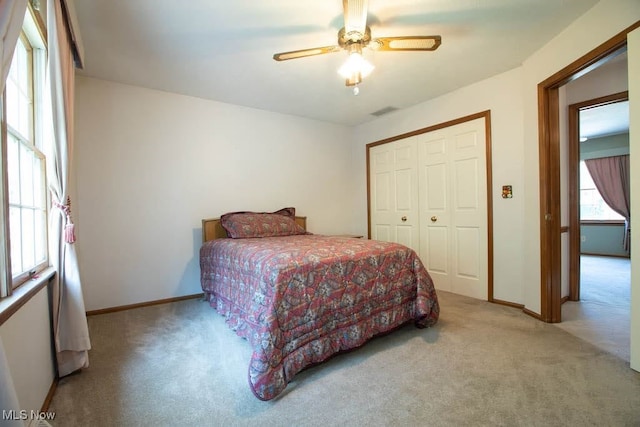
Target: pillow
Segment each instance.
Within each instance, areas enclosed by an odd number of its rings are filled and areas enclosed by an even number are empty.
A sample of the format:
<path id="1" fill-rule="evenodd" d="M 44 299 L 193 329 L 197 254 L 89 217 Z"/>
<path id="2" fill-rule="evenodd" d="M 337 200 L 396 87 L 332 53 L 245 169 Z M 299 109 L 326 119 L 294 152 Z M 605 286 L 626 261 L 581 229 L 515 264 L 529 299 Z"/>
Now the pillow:
<path id="1" fill-rule="evenodd" d="M 288 216 L 295 219 L 295 208 L 293 207 L 286 207 L 274 212 L 274 214 L 278 214 L 286 216 Z"/>
<path id="2" fill-rule="evenodd" d="M 295 222 L 295 208 L 284 208 L 272 213 L 246 212 L 235 212 L 222 215 L 220 219 L 222 227 L 226 230 L 227 234 L 230 238 L 251 238 L 285 236 L 307 234 L 306 230 Z"/>

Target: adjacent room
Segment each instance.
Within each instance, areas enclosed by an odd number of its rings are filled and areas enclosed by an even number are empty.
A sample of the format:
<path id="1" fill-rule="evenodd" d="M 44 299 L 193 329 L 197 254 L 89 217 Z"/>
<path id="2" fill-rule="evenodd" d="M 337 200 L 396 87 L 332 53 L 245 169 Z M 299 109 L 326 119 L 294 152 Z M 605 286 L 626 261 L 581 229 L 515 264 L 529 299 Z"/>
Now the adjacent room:
<path id="1" fill-rule="evenodd" d="M 640 197 L 634 148 L 640 141 L 640 4 L 637 0 L 337 1 L 224 2 L 217 0 L 9 0 L 0 3 L 2 41 L 2 175 L 0 315 L 0 425 L 462 425 L 636 425 L 640 418 L 640 262 L 633 249 L 640 241 L 630 230 L 638 222 L 630 213 Z M 621 158 L 625 178 L 613 185 L 619 191 L 604 191 L 593 160 Z"/>

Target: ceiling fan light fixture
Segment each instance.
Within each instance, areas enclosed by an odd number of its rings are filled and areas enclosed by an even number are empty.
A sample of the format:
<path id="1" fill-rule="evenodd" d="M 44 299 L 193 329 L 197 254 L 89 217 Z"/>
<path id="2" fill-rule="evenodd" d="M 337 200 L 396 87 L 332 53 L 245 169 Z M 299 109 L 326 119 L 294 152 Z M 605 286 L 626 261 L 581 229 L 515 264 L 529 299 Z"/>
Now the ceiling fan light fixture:
<path id="1" fill-rule="evenodd" d="M 415 52 L 436 50 L 441 44 L 441 36 L 435 35 L 401 36 L 372 38 L 370 28 L 367 24 L 368 6 L 368 0 L 343 0 L 344 26 L 338 32 L 337 45 L 277 53 L 272 56 L 275 61 L 282 61 L 337 52 L 343 49 L 348 52 L 348 59 L 337 71 L 344 78 L 347 87 L 353 87 L 355 94 L 358 90 L 357 85 L 374 70 L 374 66 L 362 57 L 362 51 L 365 46 L 376 51 L 398 52 L 403 51 L 411 51 Z"/>
<path id="2" fill-rule="evenodd" d="M 348 86 L 355 86 L 362 82 L 362 75 L 359 73 L 354 73 L 354 74 L 347 77 L 345 77 L 345 85 Z"/>
<path id="3" fill-rule="evenodd" d="M 346 79 L 346 86 L 352 86 L 359 83 L 372 72 L 375 67 L 363 57 L 361 53 L 362 51 L 361 45 L 357 43 L 354 43 L 348 46 L 349 56 L 347 60 L 338 70 L 339 74 Z"/>

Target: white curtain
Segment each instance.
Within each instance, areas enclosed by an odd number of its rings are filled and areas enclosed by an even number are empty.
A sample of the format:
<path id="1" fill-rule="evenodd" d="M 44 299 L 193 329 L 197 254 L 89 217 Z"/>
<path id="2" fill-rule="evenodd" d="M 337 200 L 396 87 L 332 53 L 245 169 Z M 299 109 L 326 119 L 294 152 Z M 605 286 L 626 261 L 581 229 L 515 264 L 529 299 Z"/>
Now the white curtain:
<path id="1" fill-rule="evenodd" d="M 53 206 L 49 230 L 51 263 L 57 271 L 53 288 L 53 313 L 55 342 L 57 353 L 58 375 L 62 377 L 82 368 L 89 367 L 88 351 L 91 347 L 76 252 L 74 243 L 73 225 L 71 221 L 70 180 L 73 152 L 74 108 L 74 60 L 67 28 L 61 5 L 61 0 L 47 0 L 48 47 L 49 51 L 48 75 L 51 91 L 51 109 L 53 129 L 53 136 L 49 154 L 48 177 Z"/>
<path id="2" fill-rule="evenodd" d="M 1 61 L 0 80 L 0 94 L 4 91 L 7 76 L 9 72 L 14 51 L 22 26 L 27 6 L 27 0 L 0 0 L 0 57 Z M 1 339 L 0 342 L 0 409 L 7 410 L 14 410 L 18 411 L 20 409 L 13 381 L 6 358 Z M 22 421 L 16 420 L 3 420 L 3 425 L 23 425 Z"/>
<path id="3" fill-rule="evenodd" d="M 2 38 L 0 41 L 0 57 L 2 61 L 2 78 L 0 87 L 3 91 L 4 87 L 10 68 L 15 47 L 22 27 L 27 6 L 27 0 L 0 0 L 0 34 Z"/>

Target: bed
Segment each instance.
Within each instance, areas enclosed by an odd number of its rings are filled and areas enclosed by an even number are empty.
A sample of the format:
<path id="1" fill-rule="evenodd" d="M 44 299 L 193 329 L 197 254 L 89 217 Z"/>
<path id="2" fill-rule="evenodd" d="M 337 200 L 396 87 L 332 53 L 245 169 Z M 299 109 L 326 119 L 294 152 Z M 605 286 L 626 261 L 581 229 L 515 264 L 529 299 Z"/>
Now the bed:
<path id="1" fill-rule="evenodd" d="M 217 219 L 203 219 L 203 244 L 200 250 L 201 284 L 206 299 L 226 320 L 227 325 L 250 343 L 253 351 L 248 370 L 248 381 L 253 394 L 261 400 L 269 400 L 278 396 L 297 373 L 307 367 L 324 361 L 338 353 L 359 347 L 375 336 L 388 333 L 412 320 L 418 328 L 430 327 L 438 321 L 439 306 L 432 280 L 415 252 L 408 247 L 393 243 L 347 237 L 317 235 L 306 232 L 306 217 L 295 216 L 295 208 L 286 208 L 272 213 L 238 212 L 226 214 Z"/>

